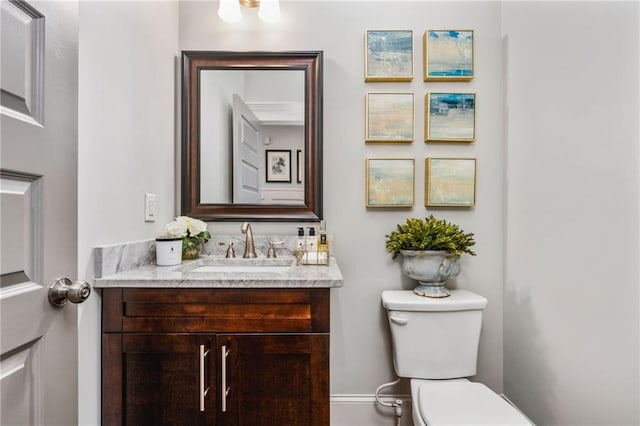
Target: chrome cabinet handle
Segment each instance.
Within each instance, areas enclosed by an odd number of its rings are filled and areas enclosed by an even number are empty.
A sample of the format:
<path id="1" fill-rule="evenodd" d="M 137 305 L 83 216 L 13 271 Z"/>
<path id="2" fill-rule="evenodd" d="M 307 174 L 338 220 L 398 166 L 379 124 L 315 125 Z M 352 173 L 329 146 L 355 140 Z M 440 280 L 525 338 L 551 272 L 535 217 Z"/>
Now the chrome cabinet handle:
<path id="1" fill-rule="evenodd" d="M 227 387 L 227 358 L 230 352 L 224 344 L 221 348 L 221 402 L 221 411 L 226 413 L 227 409 L 227 397 L 230 391 L 230 387 L 231 386 Z"/>
<path id="2" fill-rule="evenodd" d="M 205 388 L 205 359 L 209 353 L 209 349 L 205 351 L 205 345 L 200 345 L 199 349 L 200 367 L 199 387 L 200 393 L 199 391 L 200 397 L 200 410 L 201 412 L 205 411 L 205 397 L 209 391 L 209 387 Z"/>
<path id="3" fill-rule="evenodd" d="M 76 304 L 84 302 L 91 295 L 91 287 L 87 282 L 81 281 L 76 281 L 72 283 L 70 279 L 66 278 L 58 278 L 49 286 L 48 297 L 50 304 L 56 307 L 62 307 L 69 301 Z"/>

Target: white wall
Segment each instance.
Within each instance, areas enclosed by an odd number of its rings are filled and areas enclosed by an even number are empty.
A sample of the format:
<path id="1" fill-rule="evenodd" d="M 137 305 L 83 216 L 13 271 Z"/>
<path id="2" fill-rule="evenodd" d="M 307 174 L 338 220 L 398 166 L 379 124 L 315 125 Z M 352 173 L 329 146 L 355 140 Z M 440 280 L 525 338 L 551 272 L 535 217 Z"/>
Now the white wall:
<path id="1" fill-rule="evenodd" d="M 254 102 L 303 102 L 305 97 L 305 76 L 304 71 L 298 70 L 293 71 L 263 70 L 258 71 L 250 71 L 244 72 L 246 84 L 246 96 L 244 100 L 249 103 Z"/>
<path id="2" fill-rule="evenodd" d="M 538 424 L 640 424 L 638 378 L 639 278 L 638 269 L 639 119 L 639 2 L 507 2 L 503 8 L 503 27 L 507 47 L 508 115 L 506 281 L 504 307 L 504 385 L 507 395 Z"/>
<path id="3" fill-rule="evenodd" d="M 153 238 L 174 215 L 174 188 L 175 124 L 176 72 L 178 8 L 175 2 L 113 2 L 81 1 L 79 9 L 79 82 L 78 260 L 79 278 L 91 280 L 93 273 L 91 250 L 96 245 Z M 79 307 L 79 420 L 82 425 L 100 425 L 100 297 L 95 291 L 91 298 Z M 157 197 L 156 223 L 144 223 L 144 192 L 156 193 Z"/>
<path id="4" fill-rule="evenodd" d="M 236 94 L 242 98 L 245 98 L 245 79 L 235 71 L 212 70 L 206 72 L 202 72 L 200 76 L 201 98 L 200 105 L 203 119 L 200 126 L 200 151 L 201 163 L 205 166 L 200 169 L 201 203 L 228 203 L 233 201 L 230 178 L 232 171 L 232 127 L 233 95 Z"/>
<path id="5" fill-rule="evenodd" d="M 217 3 L 180 1 L 180 50 L 324 50 L 324 210 L 329 232 L 336 236 L 335 252 L 344 276 L 345 287 L 332 290 L 331 393 L 339 396 L 372 395 L 379 384 L 395 379 L 390 354 L 390 343 L 385 313 L 380 305 L 380 293 L 387 289 L 411 288 L 413 283 L 402 277 L 398 263 L 384 251 L 384 237 L 408 217 L 425 217 L 429 212 L 459 223 L 465 230 L 476 233 L 478 257 L 463 258 L 463 271 L 456 284 L 488 297 L 489 305 L 485 314 L 477 378 L 498 391 L 502 391 L 502 316 L 503 232 L 502 52 L 499 2 L 387 2 L 325 1 L 285 2 L 281 5 L 283 18 L 277 26 L 259 22 L 254 11 L 244 9 L 244 19 L 238 24 L 225 24 L 216 17 Z M 428 28 L 475 29 L 477 78 L 469 83 L 424 83 L 421 78 L 422 34 Z M 424 94 L 429 90 L 473 91 L 478 93 L 477 141 L 472 144 L 424 144 L 423 139 Z M 478 158 L 478 205 L 470 210 L 424 209 L 424 158 L 428 156 L 465 156 Z M 416 141 L 409 145 L 364 144 L 364 102 L 366 92 L 408 91 L 416 94 Z M 366 29 L 410 29 L 414 31 L 414 81 L 410 83 L 364 83 L 363 40 Z M 408 210 L 368 210 L 364 207 L 365 158 L 410 157 L 416 159 L 416 205 Z M 296 224 L 256 224 L 255 233 L 295 232 Z M 239 233 L 239 223 L 210 225 L 213 233 Z M 354 418 L 345 424 L 357 425 L 361 419 Z M 385 418 L 381 424 L 391 424 L 392 418 Z"/>
<path id="6" fill-rule="evenodd" d="M 262 173 L 260 177 L 262 190 L 275 190 L 279 189 L 300 191 L 299 192 L 304 195 L 304 188 L 302 183 L 297 183 L 297 174 L 298 170 L 297 157 L 297 150 L 303 150 L 304 141 L 305 135 L 303 126 L 279 125 L 262 126 L 264 137 L 270 139 L 270 144 L 266 145 L 262 144 L 260 152 L 261 162 L 263 165 L 266 160 L 266 150 L 287 150 L 291 152 L 291 183 L 266 183 L 266 173 Z M 304 178 L 304 164 L 301 164 L 302 175 Z M 305 201 L 303 196 L 301 202 Z"/>

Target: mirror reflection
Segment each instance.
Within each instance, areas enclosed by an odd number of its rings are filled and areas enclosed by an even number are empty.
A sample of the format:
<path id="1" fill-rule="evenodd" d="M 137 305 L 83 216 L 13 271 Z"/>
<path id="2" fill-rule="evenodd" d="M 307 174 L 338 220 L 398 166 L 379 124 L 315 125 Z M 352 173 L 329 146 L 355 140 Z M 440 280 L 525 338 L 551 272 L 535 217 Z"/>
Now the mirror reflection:
<path id="1" fill-rule="evenodd" d="M 305 72 L 301 70 L 230 70 L 202 69 L 199 76 L 200 88 L 200 178 L 200 202 L 208 204 L 235 204 L 304 205 L 305 199 L 304 185 L 305 127 L 304 107 L 305 103 Z"/>
<path id="2" fill-rule="evenodd" d="M 322 217 L 322 51 L 269 52 L 182 51 L 182 134 L 181 167 L 181 214 L 205 220 L 239 221 L 252 220 L 277 221 L 319 221 Z"/>

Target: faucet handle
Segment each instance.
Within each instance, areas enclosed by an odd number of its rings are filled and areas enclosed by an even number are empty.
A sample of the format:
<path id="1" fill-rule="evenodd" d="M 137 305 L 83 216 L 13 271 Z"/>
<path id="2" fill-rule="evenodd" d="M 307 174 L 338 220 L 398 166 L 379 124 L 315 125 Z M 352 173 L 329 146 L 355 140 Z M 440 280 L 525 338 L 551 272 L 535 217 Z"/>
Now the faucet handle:
<path id="1" fill-rule="evenodd" d="M 276 252 L 275 245 L 280 245 L 284 244 L 284 241 L 269 241 L 268 243 L 268 247 L 267 258 L 275 258 L 277 257 Z"/>
<path id="2" fill-rule="evenodd" d="M 293 251 L 296 261 L 296 265 L 299 266 L 302 264 L 302 260 L 306 253 L 308 252 L 302 248 L 298 248 Z"/>
<path id="3" fill-rule="evenodd" d="M 217 243 L 221 246 L 227 245 L 228 243 L 228 247 L 226 253 L 226 258 L 234 258 L 236 257 L 235 252 L 233 246 L 233 241 L 228 242 L 230 243 L 220 242 Z"/>

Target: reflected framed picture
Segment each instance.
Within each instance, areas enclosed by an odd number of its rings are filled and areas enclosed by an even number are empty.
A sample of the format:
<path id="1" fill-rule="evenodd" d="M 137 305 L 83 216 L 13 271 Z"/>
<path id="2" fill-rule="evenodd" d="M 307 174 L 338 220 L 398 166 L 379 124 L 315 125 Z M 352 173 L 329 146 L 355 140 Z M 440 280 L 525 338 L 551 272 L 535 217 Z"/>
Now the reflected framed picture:
<path id="1" fill-rule="evenodd" d="M 266 166 L 266 182 L 271 183 L 277 182 L 284 183 L 291 183 L 291 150 L 265 150 Z"/>
<path id="2" fill-rule="evenodd" d="M 366 159 L 366 208 L 405 207 L 412 207 L 414 203 L 415 159 L 409 158 L 397 159 L 383 158 Z"/>
<path id="3" fill-rule="evenodd" d="M 368 30 L 365 34 L 365 81 L 370 82 L 407 82 L 413 80 L 413 30 Z"/>
<path id="4" fill-rule="evenodd" d="M 365 137 L 365 142 L 413 142 L 414 138 L 414 97 L 413 93 L 368 93 L 366 96 L 366 103 L 365 108 L 366 112 Z"/>
<path id="5" fill-rule="evenodd" d="M 425 158 L 425 206 L 430 207 L 444 206 L 449 207 L 471 207 L 475 205 L 476 199 L 476 168 L 477 160 L 474 158 Z"/>
<path id="6" fill-rule="evenodd" d="M 473 142 L 475 139 L 476 93 L 426 93 L 425 98 L 425 142 Z"/>
<path id="7" fill-rule="evenodd" d="M 298 184 L 302 183 L 304 174 L 304 163 L 302 154 L 302 150 L 298 150 L 296 151 L 297 155 L 297 182 Z"/>
<path id="8" fill-rule="evenodd" d="M 423 36 L 423 77 L 424 81 L 471 81 L 474 77 L 474 34 L 473 30 L 427 30 Z"/>

